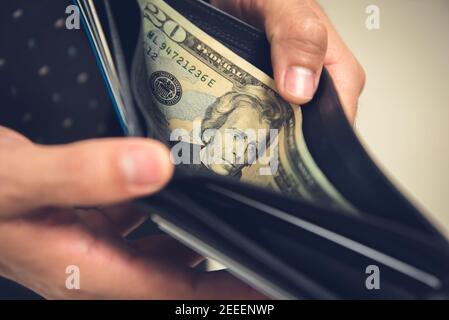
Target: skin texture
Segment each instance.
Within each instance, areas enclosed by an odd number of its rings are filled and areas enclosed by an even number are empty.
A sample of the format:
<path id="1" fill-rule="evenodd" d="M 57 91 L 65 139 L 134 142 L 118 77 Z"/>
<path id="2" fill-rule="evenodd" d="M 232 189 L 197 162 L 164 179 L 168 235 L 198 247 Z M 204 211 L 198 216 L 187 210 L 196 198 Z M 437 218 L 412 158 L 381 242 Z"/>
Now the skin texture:
<path id="1" fill-rule="evenodd" d="M 18 282 L 49 299 L 134 299 L 258 299 L 264 297 L 226 273 L 203 273 L 190 268 L 202 259 L 167 236 L 154 236 L 129 242 L 123 238 L 146 219 L 146 213 L 126 201 L 158 191 L 168 182 L 173 172 L 168 150 L 159 143 L 145 139 L 111 139 L 87 141 L 68 145 L 47 147 L 34 144 L 14 131 L 0 126 L 0 275 Z M 282 96 L 291 103 L 302 104 L 310 99 L 313 94 L 300 96 L 298 92 L 309 93 L 315 89 L 323 65 L 327 67 L 335 82 L 348 118 L 352 121 L 355 116 L 358 98 L 363 88 L 365 76 L 362 68 L 338 35 L 324 13 L 314 1 L 300 0 L 212 0 L 213 4 L 265 30 L 272 45 L 272 57 L 278 89 Z M 80 268 L 81 290 L 66 290 L 66 267 L 74 264 Z M 98 209 L 87 209 L 90 205 Z"/>
<path id="2" fill-rule="evenodd" d="M 365 85 L 365 74 L 362 67 L 338 34 L 327 16 L 315 0 L 284 0 L 280 1 L 260 0 L 211 0 L 212 4 L 244 20 L 265 31 L 272 48 L 272 61 L 277 88 L 281 95 L 290 102 L 296 104 L 303 104 L 311 100 L 312 96 L 307 94 L 299 95 L 293 95 L 288 89 L 287 80 L 293 80 L 289 68 L 300 68 L 309 70 L 312 74 L 311 84 L 305 87 L 312 87 L 313 93 L 315 92 L 323 66 L 329 71 L 335 83 L 347 116 L 350 121 L 354 123 L 359 97 Z"/>
<path id="3" fill-rule="evenodd" d="M 88 141 L 65 146 L 49 147 L 34 145 L 24 137 L 4 127 L 0 127 L 0 237 L 0 274 L 22 284 L 49 299 L 73 298 L 82 299 L 189 299 L 263 298 L 262 296 L 226 273 L 203 273 L 190 268 L 202 260 L 197 255 L 170 238 L 163 236 L 154 236 L 134 241 L 128 241 L 123 238 L 146 219 L 147 214 L 135 205 L 118 203 L 157 191 L 167 183 L 173 172 L 168 150 L 159 143 L 145 139 L 109 139 L 101 141 Z M 145 185 L 141 181 L 129 180 L 128 170 L 124 170 L 121 157 L 128 154 L 130 150 L 144 154 L 137 157 L 142 167 L 138 171 L 150 177 Z M 80 267 L 81 290 L 67 290 L 65 285 L 68 275 L 64 272 L 70 264 Z M 105 206 L 95 209 L 79 208 L 100 203 Z"/>

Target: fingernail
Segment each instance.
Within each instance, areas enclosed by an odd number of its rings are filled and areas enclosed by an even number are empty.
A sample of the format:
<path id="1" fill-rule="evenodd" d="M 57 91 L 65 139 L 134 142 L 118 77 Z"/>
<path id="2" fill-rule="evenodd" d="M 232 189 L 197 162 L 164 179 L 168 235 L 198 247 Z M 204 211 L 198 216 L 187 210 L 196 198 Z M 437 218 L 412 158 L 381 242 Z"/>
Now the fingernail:
<path id="1" fill-rule="evenodd" d="M 306 68 L 300 67 L 291 67 L 286 71 L 285 87 L 286 91 L 291 95 L 297 98 L 304 99 L 311 99 L 315 93 L 316 89 L 316 76 L 314 72 Z"/>
<path id="2" fill-rule="evenodd" d="M 119 159 L 119 166 L 128 182 L 131 186 L 138 187 L 145 187 L 160 184 L 164 176 L 166 166 L 169 161 L 169 159 L 162 148 L 153 146 L 151 147 L 135 147 L 127 149 L 122 153 Z"/>

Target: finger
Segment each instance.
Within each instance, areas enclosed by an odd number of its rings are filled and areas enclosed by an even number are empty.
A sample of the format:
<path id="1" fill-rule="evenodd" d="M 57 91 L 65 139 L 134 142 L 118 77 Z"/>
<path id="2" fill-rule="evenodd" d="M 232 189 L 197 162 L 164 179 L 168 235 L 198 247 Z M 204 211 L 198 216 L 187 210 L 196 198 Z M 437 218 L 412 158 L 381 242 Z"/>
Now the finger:
<path id="1" fill-rule="evenodd" d="M 125 243 L 113 238 L 94 235 L 68 213 L 62 215 L 55 212 L 44 219 L 15 219 L 0 223 L 0 237 L 9 241 L 0 241 L 0 250 L 2 254 L 0 261 L 0 274 L 16 281 L 47 298 L 59 299 L 66 298 L 91 299 L 243 299 L 263 298 L 256 291 L 225 273 L 205 273 L 196 271 L 162 255 L 158 256 L 148 256 L 132 249 Z M 66 283 L 71 274 L 66 271 L 68 266 L 77 266 L 80 290 L 69 290 Z"/>
<path id="2" fill-rule="evenodd" d="M 323 63 L 329 71 L 337 89 L 346 114 L 352 123 L 354 120 L 359 98 L 365 83 L 365 74 L 363 69 L 337 32 L 328 17 L 316 1 L 295 0 L 271 1 L 255 0 L 251 1 L 241 0 L 212 0 L 211 3 L 256 26 L 265 29 L 272 44 L 272 54 L 273 66 L 278 90 L 290 103 L 301 104 L 306 103 L 315 92 L 322 72 Z"/>
<path id="3" fill-rule="evenodd" d="M 328 39 L 327 29 L 325 25 L 306 1 L 284 1 L 284 5 L 280 6 L 280 10 L 275 11 L 270 7 L 274 4 L 264 6 L 265 10 L 270 11 L 265 14 L 265 26 L 268 37 L 271 43 L 273 69 L 276 82 L 280 94 L 288 101 L 295 104 L 303 104 L 309 102 L 313 97 L 316 91 L 323 66 L 325 57 L 327 51 Z"/>
<path id="4" fill-rule="evenodd" d="M 296 78 L 297 83 L 291 81 L 292 89 L 297 88 L 300 93 L 303 87 L 307 87 L 306 83 L 310 83 L 305 91 L 310 91 L 312 80 L 302 80 L 312 73 L 315 83 L 312 91 L 315 94 L 324 65 L 327 68 L 335 85 L 345 112 L 350 122 L 354 122 L 357 109 L 358 101 L 365 84 L 365 73 L 360 64 L 335 29 L 328 17 L 316 1 L 295 1 L 291 0 L 285 2 L 285 7 L 289 9 L 290 15 L 295 21 L 281 23 L 277 28 L 274 21 L 271 30 L 278 30 L 280 40 L 276 42 L 276 32 L 272 36 L 272 47 L 273 63 L 276 81 L 280 92 L 288 101 L 299 104 L 308 102 L 311 98 L 297 99 L 288 93 L 288 81 Z M 295 65 L 299 65 L 297 78 L 293 71 L 290 73 L 283 71 Z M 289 25 L 293 32 L 283 32 L 288 36 L 282 36 L 282 30 L 288 30 Z M 267 19 L 266 25 L 267 31 L 270 27 L 269 22 L 274 20 Z M 293 56 L 282 52 L 294 52 Z M 305 66 L 307 70 L 301 69 Z M 303 39 L 298 42 L 299 38 Z"/>
<path id="5" fill-rule="evenodd" d="M 272 1 L 256 0 L 252 1 L 236 0 L 227 1 L 215 0 L 214 4 L 255 24 L 260 24 L 265 30 L 271 44 L 273 69 L 278 91 L 288 101 L 295 104 L 303 104 L 311 100 L 316 91 L 327 50 L 328 40 L 327 27 L 310 5 L 310 1 L 287 0 L 281 1 Z"/>
<path id="6" fill-rule="evenodd" d="M 37 207 L 50 206 L 75 206 L 105 204 L 120 202 L 136 197 L 156 192 L 164 186 L 172 175 L 173 169 L 167 148 L 158 142 L 145 139 L 109 139 L 87 141 L 64 146 L 46 147 L 29 144 L 16 146 L 7 152 L 0 152 L 0 175 L 2 183 L 0 187 L 0 216 L 10 215 Z"/>
<path id="7" fill-rule="evenodd" d="M 350 123 L 354 123 L 359 102 L 359 98 L 364 88 L 366 79 L 364 70 L 354 56 L 348 51 L 340 58 L 338 63 L 330 64 L 326 66 L 334 82 L 346 115 Z"/>
<path id="8" fill-rule="evenodd" d="M 330 74 L 338 93 L 345 112 L 350 122 L 353 123 L 355 119 L 359 98 L 364 88 L 366 80 L 365 71 L 354 55 L 345 43 L 334 27 L 331 21 L 322 8 L 314 0 L 309 3 L 316 14 L 327 27 L 328 35 L 328 49 L 325 57 L 324 64 Z"/>
<path id="9" fill-rule="evenodd" d="M 80 290 L 67 290 L 63 288 L 59 290 L 49 290 L 43 294 L 46 298 L 65 299 L 119 299 L 174 300 L 258 300 L 267 299 L 266 296 L 224 271 L 206 273 L 176 265 L 171 262 L 154 260 L 145 262 L 134 260 L 132 264 L 124 266 L 115 261 L 107 265 L 108 269 L 87 269 L 81 265 L 80 270 L 84 271 Z"/>

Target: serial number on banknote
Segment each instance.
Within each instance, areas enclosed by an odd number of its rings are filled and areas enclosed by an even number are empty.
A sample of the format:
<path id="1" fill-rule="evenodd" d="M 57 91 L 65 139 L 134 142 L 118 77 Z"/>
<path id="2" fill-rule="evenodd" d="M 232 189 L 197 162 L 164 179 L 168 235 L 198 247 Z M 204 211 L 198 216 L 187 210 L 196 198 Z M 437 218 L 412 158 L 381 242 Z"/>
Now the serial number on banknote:
<path id="1" fill-rule="evenodd" d="M 190 62 L 190 61 L 175 50 L 165 41 L 161 41 L 158 36 L 154 31 L 150 31 L 147 35 L 149 42 L 147 42 L 149 46 L 146 50 L 147 56 L 155 62 L 159 57 L 162 54 L 176 62 L 177 66 L 178 65 L 189 73 L 197 78 L 202 82 L 206 84 L 208 87 L 213 88 L 216 83 L 216 79 L 212 78 L 202 70 L 198 67 Z"/>

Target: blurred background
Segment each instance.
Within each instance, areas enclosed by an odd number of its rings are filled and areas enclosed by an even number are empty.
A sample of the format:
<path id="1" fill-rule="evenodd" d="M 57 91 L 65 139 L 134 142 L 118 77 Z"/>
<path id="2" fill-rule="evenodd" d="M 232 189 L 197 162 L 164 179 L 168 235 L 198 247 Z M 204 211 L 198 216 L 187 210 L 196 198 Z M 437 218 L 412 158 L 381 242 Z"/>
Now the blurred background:
<path id="1" fill-rule="evenodd" d="M 359 136 L 372 155 L 398 186 L 410 196 L 432 219 L 437 221 L 449 236 L 449 58 L 449 0 L 318 0 L 321 4 L 348 45 L 353 51 L 365 69 L 367 76 L 367 83 L 361 99 L 356 125 Z M 369 30 L 366 26 L 366 21 L 370 14 L 366 13 L 367 6 L 376 5 L 380 11 L 380 29 Z"/>

